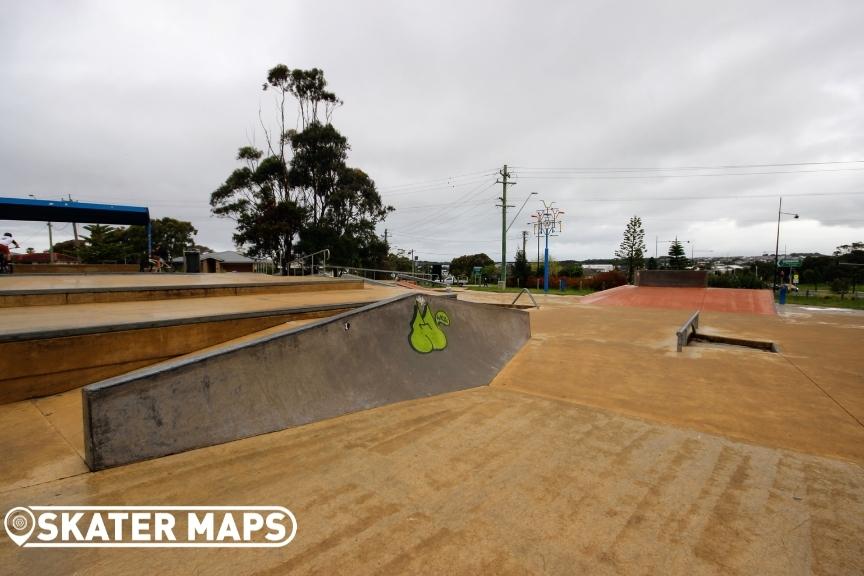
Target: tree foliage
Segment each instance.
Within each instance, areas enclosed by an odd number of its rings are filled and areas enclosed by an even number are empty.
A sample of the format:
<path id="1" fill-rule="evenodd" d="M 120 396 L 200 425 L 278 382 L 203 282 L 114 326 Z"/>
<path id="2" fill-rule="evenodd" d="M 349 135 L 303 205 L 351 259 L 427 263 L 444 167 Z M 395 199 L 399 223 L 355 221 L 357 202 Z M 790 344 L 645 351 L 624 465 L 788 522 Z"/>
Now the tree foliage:
<path id="1" fill-rule="evenodd" d="M 54 254 L 61 254 L 72 257 L 76 257 L 79 249 L 83 249 L 86 244 L 85 240 L 79 238 L 77 242 L 73 239 L 68 240 L 55 243 L 53 247 Z"/>
<path id="2" fill-rule="evenodd" d="M 846 279 L 851 287 L 856 288 L 864 279 L 864 242 L 853 242 L 849 244 L 845 244 L 837 247 L 832 256 L 809 256 L 804 258 L 801 267 L 801 278 L 804 283 L 814 284 L 818 290 L 818 283 L 823 282 L 830 286 L 836 279 Z"/>
<path id="3" fill-rule="evenodd" d="M 668 268 L 676 270 L 683 270 L 687 268 L 689 264 L 683 245 L 676 239 L 675 239 L 670 246 L 668 253 L 669 258 L 668 261 Z"/>
<path id="4" fill-rule="evenodd" d="M 190 222 L 178 220 L 170 217 L 151 220 L 152 247 L 161 245 L 170 258 L 182 257 L 185 250 L 194 247 L 194 237 L 198 232 Z M 127 248 L 129 254 L 145 254 L 147 249 L 147 233 L 146 226 L 134 225 L 126 228 L 123 234 L 123 241 Z"/>
<path id="5" fill-rule="evenodd" d="M 465 255 L 452 259 L 450 265 L 450 274 L 457 277 L 469 276 L 472 274 L 473 268 L 478 266 L 482 268 L 489 266 L 494 266 L 495 262 L 485 253 L 470 255 Z"/>
<path id="6" fill-rule="evenodd" d="M 90 236 L 83 236 L 79 243 L 81 259 L 83 263 L 123 262 L 139 262 L 147 256 L 147 234 L 145 226 L 130 226 L 126 228 L 96 224 L 83 226 L 83 230 Z M 167 217 L 151 221 L 152 246 L 161 245 L 171 258 L 182 256 L 184 250 L 194 246 L 194 237 L 198 232 L 190 222 Z M 74 240 L 55 244 L 55 251 L 74 255 Z"/>
<path id="7" fill-rule="evenodd" d="M 562 261 L 558 276 L 562 276 L 570 278 L 578 278 L 584 276 L 584 271 L 581 263 L 573 261 Z"/>
<path id="8" fill-rule="evenodd" d="M 518 250 L 516 256 L 513 267 L 513 278 L 516 282 L 517 286 L 522 287 L 526 287 L 530 271 L 529 265 L 524 250 Z"/>
<path id="9" fill-rule="evenodd" d="M 387 256 L 384 265 L 380 267 L 383 269 L 396 271 L 409 272 L 412 270 L 412 265 L 411 260 L 403 249 L 398 249 L 396 253 L 389 253 Z"/>
<path id="10" fill-rule="evenodd" d="M 625 266 L 627 270 L 627 282 L 632 284 L 635 277 L 635 271 L 643 267 L 644 263 L 644 255 L 646 248 L 644 241 L 645 232 L 642 226 L 641 218 L 637 216 L 633 216 L 630 220 L 625 228 L 624 235 L 618 250 L 616 250 L 615 255 Z"/>
<path id="11" fill-rule="evenodd" d="M 837 247 L 834 252 L 834 256 L 842 256 L 851 255 L 855 252 L 860 252 L 864 253 L 864 242 L 853 242 L 850 244 L 845 244 Z"/>
<path id="12" fill-rule="evenodd" d="M 97 224 L 85 225 L 82 229 L 90 235 L 84 238 L 85 242 L 84 246 L 81 250 L 81 261 L 87 263 L 118 262 L 124 262 L 129 251 L 124 241 L 124 229 L 112 226 Z"/>
<path id="13" fill-rule="evenodd" d="M 393 209 L 383 204 L 373 181 L 364 171 L 347 166 L 348 141 L 330 122 L 334 109 L 343 103 L 328 89 L 323 73 L 320 69 L 293 70 L 280 63 L 269 71 L 263 89 L 274 93 L 276 102 L 276 127 L 273 131 L 261 120 L 266 146 L 265 151 L 249 145 L 239 149 L 237 159 L 242 163 L 211 196 L 211 210 L 215 215 L 232 218 L 237 222 L 233 241 L 253 257 L 270 257 L 280 265 L 284 274 L 296 251 L 309 254 L 328 248 L 331 252 L 331 260 L 346 265 L 382 265 L 387 261 L 389 249 L 375 234 L 375 227 Z M 297 101 L 300 128 L 289 128 L 290 99 Z"/>

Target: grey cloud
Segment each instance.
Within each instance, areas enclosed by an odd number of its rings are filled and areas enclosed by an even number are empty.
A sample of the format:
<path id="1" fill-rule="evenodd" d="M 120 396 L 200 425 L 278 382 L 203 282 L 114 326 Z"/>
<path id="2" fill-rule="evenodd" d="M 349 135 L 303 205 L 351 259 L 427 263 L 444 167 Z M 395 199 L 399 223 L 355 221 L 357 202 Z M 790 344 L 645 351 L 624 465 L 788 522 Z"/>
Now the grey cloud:
<path id="1" fill-rule="evenodd" d="M 0 96 L 0 180 L 3 195 L 52 197 L 69 194 L 84 200 L 147 204 L 154 215 L 190 219 L 200 230 L 199 241 L 218 249 L 231 247 L 231 222 L 209 216 L 208 195 L 233 170 L 236 148 L 259 136 L 258 107 L 267 115 L 269 99 L 259 88 L 267 69 L 279 61 L 294 67 L 323 67 L 333 90 L 346 102 L 333 119 L 352 144 L 350 162 L 370 173 L 397 211 L 386 224 L 395 245 L 440 259 L 480 250 L 500 259 L 500 214 L 495 207 L 501 186 L 489 187 L 495 176 L 445 179 L 449 176 L 496 170 L 505 162 L 516 166 L 517 182 L 508 201 L 518 206 L 530 190 L 568 210 L 565 232 L 552 243 L 557 258 L 610 257 L 629 216 L 642 215 L 648 238 L 688 234 L 714 252 L 760 253 L 773 242 L 777 198 L 782 193 L 809 224 L 797 227 L 800 250 L 830 251 L 835 245 L 864 238 L 864 171 L 680 178 L 532 180 L 529 168 L 652 167 L 864 159 L 864 43 L 860 31 L 864 8 L 860 2 L 498 2 L 339 2 L 257 3 L 253 9 L 229 2 L 101 2 L 82 3 L 14 2 L 0 25 L 0 80 L 6 88 Z M 532 201 L 508 235 L 510 258 L 521 237 Z M 3 223 L 39 240 L 44 225 Z M 409 195 L 401 184 L 443 180 Z M 812 196 L 813 192 L 847 195 Z"/>

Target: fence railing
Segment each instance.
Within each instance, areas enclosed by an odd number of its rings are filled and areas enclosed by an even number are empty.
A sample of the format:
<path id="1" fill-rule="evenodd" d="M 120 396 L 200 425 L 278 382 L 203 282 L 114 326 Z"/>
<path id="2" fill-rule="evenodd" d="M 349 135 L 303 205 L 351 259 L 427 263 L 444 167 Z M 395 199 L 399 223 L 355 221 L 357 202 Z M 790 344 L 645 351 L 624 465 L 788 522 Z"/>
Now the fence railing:
<path id="1" fill-rule="evenodd" d="M 293 276 L 292 271 L 299 265 L 300 275 L 306 275 L 306 260 L 310 260 L 309 268 L 310 270 L 310 274 L 315 274 L 315 257 L 318 256 L 321 263 L 318 270 L 324 270 L 327 266 L 326 262 L 330 255 L 330 249 L 324 249 L 295 259 L 288 263 L 288 274 Z"/>
<path id="2" fill-rule="evenodd" d="M 263 274 L 274 275 L 277 271 L 277 267 L 272 261 L 268 260 L 257 260 L 253 262 L 253 272 Z"/>

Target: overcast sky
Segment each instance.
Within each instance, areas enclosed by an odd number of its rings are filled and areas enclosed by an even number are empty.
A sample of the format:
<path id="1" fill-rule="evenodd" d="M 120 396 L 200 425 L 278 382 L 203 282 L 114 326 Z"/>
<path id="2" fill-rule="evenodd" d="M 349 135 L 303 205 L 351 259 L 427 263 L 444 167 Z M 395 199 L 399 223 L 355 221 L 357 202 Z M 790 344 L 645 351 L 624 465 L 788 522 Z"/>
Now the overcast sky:
<path id="1" fill-rule="evenodd" d="M 630 215 L 642 216 L 650 256 L 657 240 L 683 239 L 698 256 L 748 255 L 774 251 L 779 196 L 785 211 L 800 213 L 798 221 L 784 216 L 779 251 L 830 253 L 838 245 L 864 239 L 864 1 L 692 2 L 532 2 L 330 1 L 226 2 L 149 1 L 56 2 L 4 0 L 0 31 L 0 195 L 149 205 L 152 216 L 188 219 L 199 229 L 198 242 L 216 249 L 232 249 L 232 222 L 209 216 L 209 195 L 235 167 L 236 148 L 261 139 L 257 111 L 272 112 L 272 94 L 260 91 L 268 69 L 280 62 L 292 68 L 323 68 L 330 87 L 345 102 L 332 119 L 351 144 L 349 162 L 374 178 L 386 203 L 397 208 L 384 225 L 393 245 L 434 261 L 479 251 L 501 260 L 501 216 L 496 172 L 508 163 L 518 184 L 507 193 L 512 215 L 536 191 L 508 233 L 508 256 L 511 260 L 540 198 L 565 210 L 563 232 L 550 240 L 551 254 L 558 259 L 608 258 L 614 253 Z M 45 224 L 1 221 L 25 246 L 48 249 Z M 72 225 L 58 224 L 54 241 L 72 238 Z M 537 240 L 528 237 L 528 256 L 536 258 Z"/>

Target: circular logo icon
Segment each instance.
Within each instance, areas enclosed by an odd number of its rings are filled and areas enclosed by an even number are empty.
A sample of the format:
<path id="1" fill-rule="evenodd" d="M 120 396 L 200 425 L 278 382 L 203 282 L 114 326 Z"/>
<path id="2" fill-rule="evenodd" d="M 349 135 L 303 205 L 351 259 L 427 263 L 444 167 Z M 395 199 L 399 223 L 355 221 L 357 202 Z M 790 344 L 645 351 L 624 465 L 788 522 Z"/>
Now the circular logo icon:
<path id="1" fill-rule="evenodd" d="M 7 534 L 11 540 L 20 546 L 24 544 L 32 533 L 35 527 L 35 518 L 32 512 L 26 507 L 17 507 L 8 511 L 4 519 L 4 523 Z"/>

